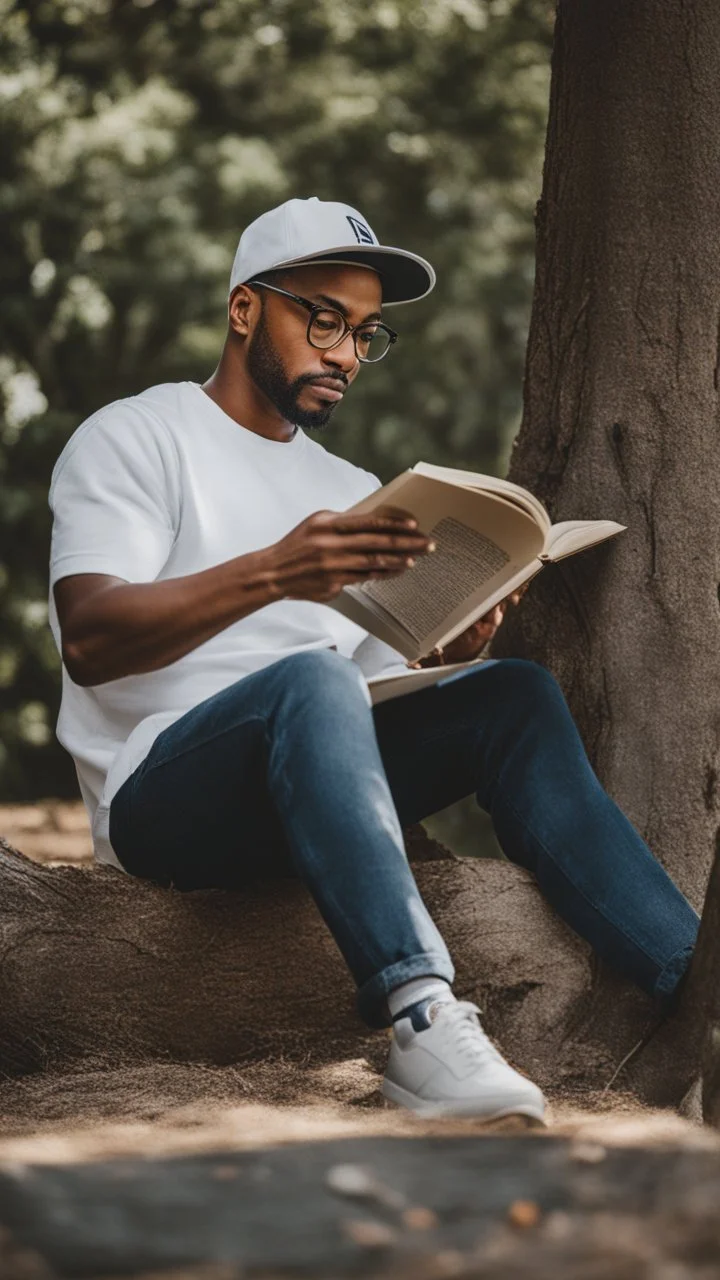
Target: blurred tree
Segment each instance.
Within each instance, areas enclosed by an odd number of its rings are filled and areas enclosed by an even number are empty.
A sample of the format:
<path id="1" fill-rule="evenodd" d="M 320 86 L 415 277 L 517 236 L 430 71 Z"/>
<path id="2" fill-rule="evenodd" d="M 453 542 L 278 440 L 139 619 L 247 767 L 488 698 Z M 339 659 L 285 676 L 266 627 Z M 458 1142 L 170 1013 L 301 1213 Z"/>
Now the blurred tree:
<path id="1" fill-rule="evenodd" d="M 420 458 L 501 470 L 519 414 L 523 353 L 533 269 L 532 210 L 539 178 L 545 122 L 552 15 L 551 0 L 337 0 L 70 0 L 0 0 L 0 152 L 5 180 L 0 198 L 0 264 L 3 270 L 0 453 L 0 799 L 76 793 L 72 764 L 53 739 L 59 688 L 58 662 L 46 624 L 49 477 L 55 459 L 74 428 L 100 405 L 165 380 L 205 378 L 214 366 L 225 332 L 227 276 L 239 233 L 256 214 L 292 195 L 345 199 L 361 208 L 383 240 L 427 254 L 438 268 L 439 286 L 426 304 L 393 311 L 402 339 L 386 364 L 365 373 L 324 444 L 385 477 Z"/>

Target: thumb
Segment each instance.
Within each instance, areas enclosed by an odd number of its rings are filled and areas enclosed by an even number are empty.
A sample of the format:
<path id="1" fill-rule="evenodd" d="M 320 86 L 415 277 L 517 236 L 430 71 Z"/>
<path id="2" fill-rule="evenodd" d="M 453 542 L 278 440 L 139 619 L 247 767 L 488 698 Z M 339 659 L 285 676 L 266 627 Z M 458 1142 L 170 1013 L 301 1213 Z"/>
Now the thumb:
<path id="1" fill-rule="evenodd" d="M 498 604 L 481 619 L 481 623 L 496 628 L 500 626 L 504 616 L 504 609 L 502 604 Z"/>

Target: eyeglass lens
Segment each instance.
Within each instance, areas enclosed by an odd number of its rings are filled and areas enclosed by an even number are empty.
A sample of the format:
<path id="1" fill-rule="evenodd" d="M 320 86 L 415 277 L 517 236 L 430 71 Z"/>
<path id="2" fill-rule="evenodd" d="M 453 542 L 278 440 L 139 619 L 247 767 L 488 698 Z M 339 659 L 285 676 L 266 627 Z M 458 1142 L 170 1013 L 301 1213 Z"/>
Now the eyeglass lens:
<path id="1" fill-rule="evenodd" d="M 321 310 L 314 313 L 309 330 L 310 341 L 317 347 L 321 349 L 330 347 L 339 341 L 347 330 L 345 320 L 341 314 L 333 310 Z M 358 329 L 354 333 L 357 354 L 360 359 L 369 362 L 383 358 L 390 343 L 390 336 L 385 329 L 372 322 Z"/>

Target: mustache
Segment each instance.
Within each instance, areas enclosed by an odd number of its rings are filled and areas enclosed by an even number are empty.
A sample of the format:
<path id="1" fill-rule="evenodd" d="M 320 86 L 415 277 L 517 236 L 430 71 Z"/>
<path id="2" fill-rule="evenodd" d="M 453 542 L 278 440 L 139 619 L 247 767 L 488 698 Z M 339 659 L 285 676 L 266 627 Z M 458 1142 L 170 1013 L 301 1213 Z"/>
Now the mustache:
<path id="1" fill-rule="evenodd" d="M 337 374 L 315 375 L 302 375 L 296 379 L 294 385 L 299 388 L 306 385 L 313 385 L 319 382 L 325 382 L 332 381 L 338 383 L 339 388 L 347 389 L 349 383 L 347 378 L 343 373 Z"/>

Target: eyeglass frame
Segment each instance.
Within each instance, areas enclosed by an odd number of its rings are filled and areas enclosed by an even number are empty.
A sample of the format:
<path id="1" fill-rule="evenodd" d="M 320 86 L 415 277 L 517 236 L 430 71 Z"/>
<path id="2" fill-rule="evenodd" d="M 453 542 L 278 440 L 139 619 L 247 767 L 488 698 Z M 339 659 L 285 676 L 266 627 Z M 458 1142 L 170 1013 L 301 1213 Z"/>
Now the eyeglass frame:
<path id="1" fill-rule="evenodd" d="M 314 304 L 308 299 L 265 281 L 252 279 L 246 282 L 248 286 L 260 286 L 295 301 L 310 312 L 306 335 L 307 343 L 317 350 L 332 350 L 341 345 L 349 333 L 353 335 L 353 343 L 356 359 L 361 363 L 379 363 L 387 354 L 400 335 L 381 321 L 366 321 L 352 327 L 337 308 L 321 304 Z M 345 327 L 341 336 L 329 346 L 319 346 L 310 339 L 310 332 L 317 312 L 330 311 L 340 316 Z M 357 349 L 356 332 L 369 323 L 374 323 L 388 334 L 389 339 L 387 347 L 381 356 L 371 359 L 360 356 Z"/>

